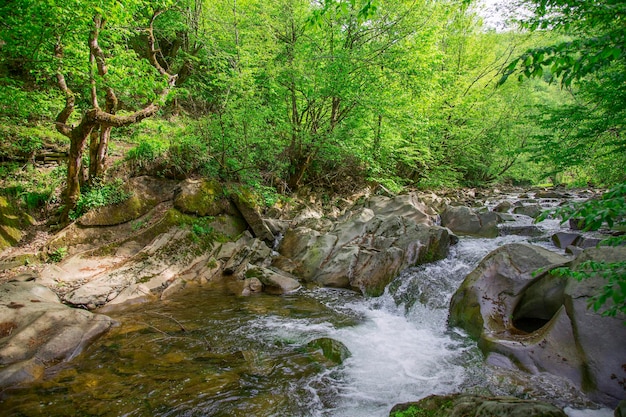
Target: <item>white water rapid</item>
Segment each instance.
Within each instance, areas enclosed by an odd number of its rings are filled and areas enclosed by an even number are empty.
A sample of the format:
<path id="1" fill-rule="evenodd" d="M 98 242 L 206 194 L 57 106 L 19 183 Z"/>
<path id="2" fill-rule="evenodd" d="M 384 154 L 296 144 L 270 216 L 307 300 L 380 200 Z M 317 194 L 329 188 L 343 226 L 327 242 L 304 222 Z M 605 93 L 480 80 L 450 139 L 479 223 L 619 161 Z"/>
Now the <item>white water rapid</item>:
<path id="1" fill-rule="evenodd" d="M 494 369 L 487 369 L 477 345 L 457 329 L 449 329 L 447 325 L 448 307 L 451 296 L 466 276 L 489 252 L 504 244 L 529 241 L 528 237 L 510 235 L 491 239 L 463 238 L 452 248 L 447 259 L 406 270 L 389 285 L 382 297 L 366 299 L 349 296 L 345 290 L 315 289 L 308 294 L 335 310 L 359 319 L 358 325 L 336 328 L 328 322 L 317 322 L 307 319 L 297 320 L 268 318 L 262 325 L 266 331 L 282 338 L 297 340 L 325 336 L 343 342 L 352 354 L 338 370 L 328 371 L 307 384 L 308 395 L 300 396 L 299 401 L 306 401 L 307 415 L 335 417 L 388 416 L 392 405 L 416 400 L 432 394 L 443 394 L 463 391 L 481 394 L 514 395 L 553 400 L 563 407 L 574 405 L 566 410 L 571 417 L 612 417 L 612 409 L 591 410 L 579 408 L 588 406 L 577 391 L 567 383 L 549 375 L 521 376 L 510 370 L 496 376 L 490 374 Z M 540 225 L 545 235 L 551 234 L 560 227 L 554 220 Z M 533 243 L 557 250 L 545 239 L 536 239 Z M 534 388 L 522 387 L 511 382 L 525 379 Z"/>

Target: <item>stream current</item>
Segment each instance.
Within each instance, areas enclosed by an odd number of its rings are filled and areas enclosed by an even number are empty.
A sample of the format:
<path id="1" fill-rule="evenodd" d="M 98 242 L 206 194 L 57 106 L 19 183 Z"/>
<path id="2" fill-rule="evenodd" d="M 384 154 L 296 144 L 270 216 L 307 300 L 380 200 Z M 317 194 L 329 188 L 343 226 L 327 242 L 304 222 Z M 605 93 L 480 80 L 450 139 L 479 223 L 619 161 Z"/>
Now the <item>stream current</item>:
<path id="1" fill-rule="evenodd" d="M 25 388 L 13 389 L 0 393 L 0 411 L 6 416 L 330 416 L 336 417 L 387 416 L 393 405 L 432 395 L 462 391 L 490 395 L 506 395 L 545 400 L 566 408 L 570 416 L 612 416 L 610 410 L 591 411 L 595 406 L 567 382 L 549 375 L 530 375 L 486 366 L 478 347 L 461 330 L 447 328 L 448 302 L 466 275 L 492 250 L 506 243 L 526 241 L 527 237 L 505 236 L 494 239 L 462 238 L 446 259 L 406 270 L 391 283 L 380 298 L 367 298 L 350 291 L 324 288 L 302 289 L 295 293 L 281 296 L 263 294 L 247 297 L 237 295 L 226 283 L 190 288 L 167 301 L 141 305 L 112 315 L 121 324 L 72 361 L 49 370 L 44 381 Z M 307 342 L 326 336 L 343 343 L 352 354 L 340 365 L 335 365 L 306 347 Z M 556 250 L 545 237 L 554 232 L 559 224 L 549 221 L 542 225 L 544 238 L 533 238 L 537 244 Z"/>

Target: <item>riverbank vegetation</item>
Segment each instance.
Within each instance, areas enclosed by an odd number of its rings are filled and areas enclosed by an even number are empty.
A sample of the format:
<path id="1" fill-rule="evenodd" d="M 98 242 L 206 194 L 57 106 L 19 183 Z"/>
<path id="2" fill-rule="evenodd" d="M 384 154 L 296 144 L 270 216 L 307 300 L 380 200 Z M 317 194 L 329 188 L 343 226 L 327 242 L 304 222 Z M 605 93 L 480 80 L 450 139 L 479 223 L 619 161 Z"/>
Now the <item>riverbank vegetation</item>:
<path id="1" fill-rule="evenodd" d="M 145 174 L 178 178 L 202 176 L 247 184 L 266 196 L 286 194 L 307 186 L 342 193 L 370 182 L 395 193 L 405 187 L 429 188 L 541 183 L 608 186 L 625 181 L 626 145 L 623 135 L 626 106 L 624 5 L 620 2 L 529 0 L 523 3 L 533 16 L 503 32 L 483 26 L 476 2 L 465 0 L 325 0 L 321 1 L 195 0 L 52 1 L 14 0 L 0 7 L 0 44 L 0 170 L 3 193 L 20 197 L 32 209 L 61 207 L 61 222 L 85 204 L 80 195 L 97 195 L 102 186 L 123 176 Z"/>

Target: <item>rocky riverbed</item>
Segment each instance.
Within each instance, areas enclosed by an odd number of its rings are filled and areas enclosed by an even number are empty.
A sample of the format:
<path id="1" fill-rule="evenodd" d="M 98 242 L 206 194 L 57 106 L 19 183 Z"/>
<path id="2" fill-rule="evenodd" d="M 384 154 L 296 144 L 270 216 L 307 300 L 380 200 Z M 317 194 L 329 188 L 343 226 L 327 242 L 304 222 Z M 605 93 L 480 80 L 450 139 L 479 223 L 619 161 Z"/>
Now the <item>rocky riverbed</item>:
<path id="1" fill-rule="evenodd" d="M 459 392 L 536 398 L 561 407 L 615 407 L 624 397 L 623 382 L 626 378 L 623 318 L 606 318 L 587 310 L 586 301 L 603 281 L 574 285 L 533 271 L 573 262 L 574 257 L 626 259 L 624 250 L 585 249 L 595 237 L 585 234 L 552 236 L 561 232 L 556 221 L 534 225 L 531 219 L 543 208 L 590 195 L 542 191 L 438 196 L 428 192 L 386 197 L 364 193 L 323 208 L 315 201 L 301 202 L 264 214 L 244 190 L 227 199 L 217 184 L 204 181 L 173 182 L 142 177 L 133 179 L 134 197 L 119 206 L 93 211 L 46 241 L 40 252 L 68 254 L 58 263 L 17 267 L 26 254 L 9 251 L 3 257 L 8 282 L 1 287 L 0 383 L 4 388 L 1 401 L 16 413 L 32 414 L 43 401 L 55 407 L 82 410 L 85 396 L 117 398 L 121 406 L 107 411 L 107 405 L 86 401 L 102 415 L 174 415 L 182 410 L 219 415 L 386 415 L 393 405 L 436 394 Z M 482 372 L 498 368 L 501 382 L 496 384 Z M 449 299 L 452 314 L 447 324 Z M 532 384 L 549 384 L 545 390 Z M 205 400 L 185 400 L 193 395 Z"/>

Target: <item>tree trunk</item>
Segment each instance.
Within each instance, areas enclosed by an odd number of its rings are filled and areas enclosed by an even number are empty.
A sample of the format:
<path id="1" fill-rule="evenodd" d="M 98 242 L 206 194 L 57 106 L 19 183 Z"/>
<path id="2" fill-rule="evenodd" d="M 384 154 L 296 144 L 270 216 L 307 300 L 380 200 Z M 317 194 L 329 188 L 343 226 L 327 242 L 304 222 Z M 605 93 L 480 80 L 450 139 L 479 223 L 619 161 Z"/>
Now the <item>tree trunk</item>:
<path id="1" fill-rule="evenodd" d="M 294 170 L 290 176 L 288 180 L 288 187 L 293 191 L 297 190 L 300 186 L 303 178 L 311 162 L 312 155 L 310 154 L 306 156 L 301 156 L 293 160 L 291 164 Z"/>
<path id="2" fill-rule="evenodd" d="M 96 124 L 88 121 L 86 115 L 80 125 L 73 129 L 70 139 L 70 148 L 67 167 L 67 175 L 65 197 L 65 205 L 61 215 L 61 223 L 67 222 L 70 211 L 75 208 L 80 194 L 80 188 L 82 169 L 82 162 L 83 150 L 87 140 Z"/>
<path id="3" fill-rule="evenodd" d="M 112 127 L 108 126 L 100 126 L 99 136 L 97 131 L 94 129 L 91 134 L 90 145 L 89 179 L 89 183 L 93 184 L 104 174 L 106 158 L 106 155 Z"/>

